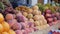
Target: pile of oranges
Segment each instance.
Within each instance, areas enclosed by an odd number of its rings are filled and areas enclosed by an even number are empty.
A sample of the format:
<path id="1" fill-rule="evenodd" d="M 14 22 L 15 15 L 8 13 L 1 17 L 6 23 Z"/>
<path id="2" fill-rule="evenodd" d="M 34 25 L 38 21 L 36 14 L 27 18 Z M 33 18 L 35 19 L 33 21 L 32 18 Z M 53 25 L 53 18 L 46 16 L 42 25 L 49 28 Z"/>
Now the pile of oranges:
<path id="1" fill-rule="evenodd" d="M 11 29 L 10 28 L 10 27 L 8 23 L 6 22 L 5 21 L 3 16 L 0 12 L 0 34 L 17 34 Z"/>

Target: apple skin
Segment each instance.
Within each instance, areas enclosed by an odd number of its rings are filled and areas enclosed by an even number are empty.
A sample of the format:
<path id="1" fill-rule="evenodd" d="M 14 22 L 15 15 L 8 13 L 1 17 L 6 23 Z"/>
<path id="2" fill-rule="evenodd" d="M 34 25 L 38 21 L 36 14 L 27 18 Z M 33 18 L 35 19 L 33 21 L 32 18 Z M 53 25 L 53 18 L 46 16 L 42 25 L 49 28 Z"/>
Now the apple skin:
<path id="1" fill-rule="evenodd" d="M 46 8 L 45 13 L 51 14 L 51 10 L 47 9 Z"/>
<path id="2" fill-rule="evenodd" d="M 47 18 L 48 23 L 49 22 L 53 22 L 53 18 Z"/>

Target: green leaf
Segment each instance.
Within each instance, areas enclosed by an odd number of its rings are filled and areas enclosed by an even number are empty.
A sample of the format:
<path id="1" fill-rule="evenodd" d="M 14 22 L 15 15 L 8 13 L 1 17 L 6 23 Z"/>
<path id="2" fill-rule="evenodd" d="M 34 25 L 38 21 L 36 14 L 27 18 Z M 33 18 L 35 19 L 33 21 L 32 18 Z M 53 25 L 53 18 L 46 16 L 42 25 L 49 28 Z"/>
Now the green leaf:
<path id="1" fill-rule="evenodd" d="M 0 8 L 4 10 L 4 5 L 1 1 L 0 4 Z"/>

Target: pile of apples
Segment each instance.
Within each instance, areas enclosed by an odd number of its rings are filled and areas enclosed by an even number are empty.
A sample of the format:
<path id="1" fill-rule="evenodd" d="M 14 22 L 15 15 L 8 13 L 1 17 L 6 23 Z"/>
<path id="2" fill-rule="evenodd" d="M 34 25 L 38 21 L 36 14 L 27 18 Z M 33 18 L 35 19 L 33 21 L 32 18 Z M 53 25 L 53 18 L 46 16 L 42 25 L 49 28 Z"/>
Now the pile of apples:
<path id="1" fill-rule="evenodd" d="M 50 9 L 46 9 L 43 15 L 44 15 L 46 20 L 47 20 L 48 24 L 51 25 L 58 23 L 58 20 L 60 20 L 59 16 L 60 18 L 60 13 L 59 12 L 53 13 L 52 13 Z"/>
<path id="2" fill-rule="evenodd" d="M 47 24 L 47 22 L 44 17 L 41 13 L 41 10 L 40 12 L 38 6 L 34 6 L 31 8 L 24 6 L 18 6 L 20 7 L 16 7 L 16 11 L 17 10 L 21 12 L 23 16 L 27 18 L 29 22 L 31 22 L 35 25 L 33 26 L 40 30 L 44 29 L 50 26 Z"/>
<path id="3" fill-rule="evenodd" d="M 0 12 L 0 34 L 16 34 L 14 30 L 13 32 L 12 28 L 11 30 L 9 25 L 5 20 L 4 22 L 4 18 L 2 14 Z"/>

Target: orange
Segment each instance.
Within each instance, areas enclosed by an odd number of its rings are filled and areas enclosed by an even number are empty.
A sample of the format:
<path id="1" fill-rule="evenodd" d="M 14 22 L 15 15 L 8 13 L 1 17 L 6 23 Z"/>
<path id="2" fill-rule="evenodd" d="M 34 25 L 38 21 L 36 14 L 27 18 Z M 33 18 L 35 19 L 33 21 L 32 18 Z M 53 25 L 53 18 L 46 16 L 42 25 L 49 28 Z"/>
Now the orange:
<path id="1" fill-rule="evenodd" d="M 4 21 L 4 18 L 2 14 L 0 12 L 0 23 Z"/>
<path id="2" fill-rule="evenodd" d="M 8 23 L 4 21 L 2 24 L 2 25 L 4 29 L 4 31 L 8 31 L 10 28 L 9 24 Z"/>
<path id="3" fill-rule="evenodd" d="M 3 30 L 3 27 L 1 23 L 0 25 L 0 32 L 4 31 Z"/>
<path id="4" fill-rule="evenodd" d="M 7 32 L 2 32 L 2 34 L 10 34 Z"/>
<path id="5" fill-rule="evenodd" d="M 9 30 L 8 33 L 11 34 L 16 34 L 13 30 Z"/>

